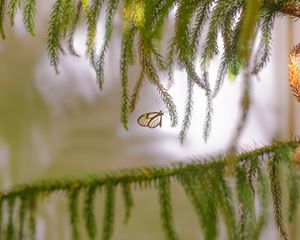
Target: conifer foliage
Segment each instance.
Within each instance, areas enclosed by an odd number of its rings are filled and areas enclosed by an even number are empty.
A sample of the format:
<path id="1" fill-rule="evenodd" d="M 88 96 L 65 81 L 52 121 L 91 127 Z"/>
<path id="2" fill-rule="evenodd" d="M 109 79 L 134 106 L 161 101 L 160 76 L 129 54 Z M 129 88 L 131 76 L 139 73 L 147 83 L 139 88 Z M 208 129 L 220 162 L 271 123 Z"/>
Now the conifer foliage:
<path id="1" fill-rule="evenodd" d="M 120 66 L 120 74 L 122 94 L 121 103 L 121 121 L 125 129 L 128 129 L 128 116 L 136 107 L 144 81 L 147 80 L 153 85 L 160 95 L 168 110 L 173 128 L 178 124 L 178 116 L 173 99 L 160 78 L 162 72 L 168 72 L 170 77 L 176 65 L 187 72 L 187 95 L 185 115 L 182 124 L 182 129 L 179 136 L 182 143 L 185 139 L 190 125 L 193 109 L 193 88 L 198 87 L 204 91 L 207 99 L 206 116 L 203 131 L 203 136 L 206 141 L 210 133 L 213 108 L 213 100 L 220 90 L 225 77 L 228 72 L 236 76 L 245 66 L 249 66 L 247 71 L 257 75 L 268 61 L 270 55 L 272 32 L 276 15 L 288 14 L 294 16 L 298 8 L 293 7 L 297 1 L 285 0 L 255 0 L 251 1 L 241 0 L 120 0 L 56 0 L 53 5 L 49 21 L 47 44 L 50 62 L 56 73 L 59 73 L 60 54 L 65 52 L 62 46 L 67 42 L 69 54 L 77 55 L 73 45 L 74 36 L 79 22 L 87 24 L 87 31 L 86 52 L 95 71 L 100 90 L 104 87 L 105 83 L 104 69 L 105 57 L 109 48 L 116 14 L 122 15 L 123 21 Z M 35 35 L 35 20 L 36 0 L 0 0 L 0 37 L 5 38 L 4 23 L 6 17 L 10 25 L 14 25 L 15 15 L 18 10 L 22 10 L 25 28 L 30 34 Z M 212 89 L 210 85 L 208 70 L 211 60 L 218 54 L 222 54 L 216 81 Z M 101 11 L 105 16 L 105 32 L 102 46 L 96 51 L 97 35 L 97 30 Z M 140 64 L 140 73 L 135 83 L 133 79 L 128 79 L 128 68 L 134 64 Z M 172 36 L 164 35 L 163 28 L 167 19 L 174 19 Z M 260 45 L 257 53 L 251 53 L 253 42 L 258 32 L 261 32 Z M 162 43 L 165 39 L 169 40 L 169 49 L 165 55 L 162 54 Z M 256 56 L 251 64 L 247 63 L 252 54 Z M 218 42 L 219 36 L 223 43 L 222 47 Z M 205 25 L 209 26 L 208 31 L 203 30 Z M 200 68 L 195 68 L 199 60 Z M 134 85 L 133 89 L 129 88 Z"/>
<path id="2" fill-rule="evenodd" d="M 86 52 L 95 71 L 100 90 L 105 86 L 104 66 L 105 59 L 112 37 L 115 16 L 120 13 L 123 19 L 120 60 L 121 120 L 124 128 L 128 129 L 128 115 L 135 110 L 144 82 L 149 81 L 160 95 L 169 112 L 172 126 L 177 126 L 178 120 L 176 106 L 171 95 L 160 77 L 162 72 L 167 72 L 172 86 L 172 72 L 177 66 L 187 73 L 187 97 L 184 118 L 179 136 L 182 143 L 186 137 L 191 120 L 193 107 L 193 91 L 195 87 L 202 89 L 206 97 L 206 115 L 203 134 L 205 141 L 209 135 L 213 110 L 213 101 L 221 89 L 225 76 L 228 72 L 234 75 L 244 72 L 244 88 L 241 106 L 243 113 L 233 144 L 233 148 L 246 120 L 250 102 L 249 97 L 250 79 L 253 74 L 258 74 L 268 61 L 271 49 L 272 33 L 275 16 L 285 14 L 298 17 L 297 0 L 130 0 L 55 0 L 52 9 L 49 21 L 47 45 L 50 62 L 56 72 L 63 71 L 59 66 L 60 55 L 65 52 L 62 43 L 67 42 L 69 54 L 78 55 L 73 45 L 74 36 L 79 23 L 87 24 Z M 36 211 L 38 202 L 57 192 L 64 192 L 68 205 L 70 229 L 73 240 L 81 239 L 80 222 L 85 224 L 86 235 L 92 240 L 101 235 L 104 240 L 113 239 L 114 221 L 117 213 L 115 203 L 116 195 L 121 191 L 125 210 L 124 223 L 129 221 L 134 203 L 132 189 L 145 186 L 156 189 L 160 208 L 161 224 L 165 239 L 174 240 L 181 239 L 174 224 L 171 194 L 171 183 L 176 182 L 181 185 L 193 208 L 205 239 L 218 239 L 220 221 L 225 222 L 227 239 L 259 239 L 266 224 L 269 199 L 273 201 L 273 218 L 282 239 L 288 239 L 286 217 L 290 222 L 294 221 L 299 198 L 299 177 L 292 158 L 293 149 L 299 145 L 299 141 L 277 143 L 260 149 L 237 155 L 230 155 L 204 161 L 199 159 L 187 164 L 175 164 L 170 166 L 134 169 L 79 179 L 66 179 L 40 182 L 29 185 L 22 185 L 0 194 L 0 239 L 34 239 L 36 232 Z M 12 27 L 15 21 L 16 12 L 21 9 L 25 28 L 31 35 L 35 35 L 36 0 L 0 0 L 0 38 L 5 39 L 5 18 Z M 209 66 L 212 60 L 218 54 L 222 54 L 215 85 L 211 87 L 209 76 Z M 102 11 L 105 15 L 105 31 L 103 44 L 98 51 L 96 47 L 98 20 Z M 96 198 L 100 193 L 105 197 L 102 229 L 100 229 L 95 214 Z M 284 209 L 282 202 L 282 183 L 280 173 L 281 167 L 287 172 L 284 184 L 288 191 L 289 201 L 288 210 Z M 140 64 L 140 72 L 136 82 L 131 83 L 128 77 L 128 68 L 135 63 Z M 163 28 L 167 18 L 173 20 L 173 31 L 171 36 L 164 36 Z M 256 53 L 252 53 L 253 42 L 260 31 L 260 46 Z M 170 41 L 166 55 L 162 54 L 161 44 L 166 37 Z M 219 37 L 223 44 L 218 46 Z M 208 30 L 202 31 L 207 24 Z"/>
<path id="3" fill-rule="evenodd" d="M 70 231 L 73 239 L 82 239 L 83 233 L 79 223 L 84 223 L 87 236 L 91 239 L 113 239 L 114 221 L 118 212 L 115 205 L 117 194 L 121 194 L 124 201 L 125 213 L 125 223 L 129 220 L 134 201 L 131 188 L 153 188 L 157 190 L 157 197 L 160 208 L 161 224 L 165 239 L 180 240 L 180 236 L 176 230 L 173 217 L 175 211 L 172 207 L 171 193 L 172 193 L 171 183 L 176 182 L 181 185 L 193 208 L 203 232 L 205 239 L 217 239 L 220 235 L 218 226 L 221 220 L 226 224 L 227 239 L 259 239 L 266 225 L 268 210 L 269 196 L 272 196 L 274 221 L 278 229 L 278 233 L 282 239 L 288 239 L 286 221 L 292 222 L 296 213 L 299 200 L 299 176 L 296 172 L 292 155 L 294 148 L 299 145 L 299 141 L 281 142 L 235 156 L 231 155 L 214 159 L 196 159 L 190 163 L 180 163 L 164 167 L 154 167 L 126 170 L 79 179 L 65 179 L 58 181 L 44 181 L 29 185 L 21 185 L 1 195 L 0 200 L 0 222 L 1 236 L 5 239 L 34 239 L 36 228 L 36 203 L 58 192 L 65 193 L 65 200 L 68 204 Z M 95 208 L 97 204 L 96 197 L 99 193 L 105 197 L 102 227 L 98 222 L 95 213 Z M 282 201 L 282 188 L 288 188 L 289 204 L 287 208 L 283 208 Z M 279 172 L 280 167 L 286 171 L 286 181 L 282 183 Z M 259 204 L 254 204 L 255 197 Z M 79 198 L 81 192 L 83 197 Z"/>

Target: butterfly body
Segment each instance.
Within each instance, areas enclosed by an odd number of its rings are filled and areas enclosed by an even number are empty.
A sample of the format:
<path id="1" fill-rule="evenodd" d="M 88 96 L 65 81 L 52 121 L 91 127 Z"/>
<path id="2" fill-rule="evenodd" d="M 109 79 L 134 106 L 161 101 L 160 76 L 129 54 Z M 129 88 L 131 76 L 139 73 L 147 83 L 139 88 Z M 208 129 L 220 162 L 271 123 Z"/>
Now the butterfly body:
<path id="1" fill-rule="evenodd" d="M 162 120 L 163 112 L 161 111 L 157 112 L 148 112 L 143 114 L 138 117 L 137 122 L 140 126 L 145 127 L 151 128 L 156 128 L 158 126 L 162 127 Z"/>

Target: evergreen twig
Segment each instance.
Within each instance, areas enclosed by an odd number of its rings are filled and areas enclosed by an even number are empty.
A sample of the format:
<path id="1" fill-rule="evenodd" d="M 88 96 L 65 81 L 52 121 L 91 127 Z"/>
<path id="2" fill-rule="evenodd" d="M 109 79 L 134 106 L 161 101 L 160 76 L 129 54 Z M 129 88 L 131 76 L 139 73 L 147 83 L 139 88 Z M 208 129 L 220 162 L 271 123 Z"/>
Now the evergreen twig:
<path id="1" fill-rule="evenodd" d="M 273 201 L 273 206 L 274 212 L 275 222 L 281 235 L 282 239 L 287 240 L 288 236 L 284 226 L 283 218 L 282 213 L 282 207 L 281 188 L 279 176 L 279 166 L 280 160 L 278 157 L 278 155 L 274 154 L 269 161 L 268 167 L 269 169 L 270 184 Z"/>
<path id="2" fill-rule="evenodd" d="M 56 73 L 59 73 L 58 68 L 59 61 L 60 39 L 60 29 L 61 21 L 63 10 L 64 0 L 56 0 L 55 4 L 54 4 L 49 23 L 48 34 L 48 52 L 50 59 L 50 63 L 54 68 Z"/>
<path id="3" fill-rule="evenodd" d="M 69 203 L 70 221 L 72 233 L 72 238 L 73 240 L 77 240 L 79 239 L 78 222 L 78 202 L 79 188 L 76 187 L 70 191 L 68 195 L 69 199 Z"/>
<path id="4" fill-rule="evenodd" d="M 159 181 L 159 190 L 158 188 L 159 193 L 160 209 L 160 214 L 165 235 L 165 239 L 170 240 L 175 240 L 179 239 L 174 226 L 172 213 L 170 189 L 170 180 L 167 178 L 161 178 Z"/>
<path id="5" fill-rule="evenodd" d="M 128 183 L 124 183 L 122 186 L 122 192 L 124 204 L 125 210 L 124 224 L 127 224 L 128 221 L 130 216 L 131 210 L 133 206 L 133 199 L 130 186 Z"/>
<path id="6" fill-rule="evenodd" d="M 273 197 L 274 213 L 274 218 L 283 239 L 287 239 L 281 208 L 281 188 L 279 178 L 279 162 L 284 162 L 290 168 L 293 160 L 290 151 L 299 145 L 299 141 L 277 143 L 238 155 L 232 161 L 232 155 L 225 156 L 206 161 L 199 159 L 190 163 L 179 163 L 166 167 L 158 167 L 140 168 L 85 178 L 55 181 L 44 181 L 33 184 L 20 186 L 1 195 L 0 202 L 8 204 L 8 222 L 3 226 L 10 239 L 13 235 L 21 239 L 25 215 L 29 214 L 29 223 L 30 238 L 34 240 L 35 230 L 35 208 L 38 200 L 37 196 L 47 196 L 55 192 L 65 192 L 69 198 L 70 225 L 74 239 L 80 239 L 79 227 L 78 202 L 78 195 L 81 191 L 85 193 L 83 218 L 89 238 L 94 240 L 97 235 L 97 223 L 94 212 L 94 202 L 96 195 L 96 190 L 102 187 L 106 188 L 106 194 L 103 233 L 103 239 L 110 239 L 113 233 L 114 207 L 115 191 L 118 186 L 122 187 L 125 209 L 125 218 L 127 222 L 133 203 L 133 197 L 130 190 L 133 185 L 141 188 L 158 187 L 160 199 L 162 222 L 167 239 L 178 239 L 172 218 L 170 181 L 176 180 L 181 183 L 194 208 L 199 220 L 200 225 L 207 239 L 216 239 L 218 235 L 217 226 L 221 215 L 227 228 L 228 239 L 247 238 L 257 239 L 261 234 L 266 222 L 266 210 L 268 206 L 268 189 L 266 171 L 269 170 L 270 188 Z M 233 203 L 233 190 L 227 180 L 232 177 L 226 169 L 231 170 L 233 162 L 236 166 L 235 170 L 237 195 L 239 210 Z M 289 184 L 290 208 L 297 202 L 297 196 L 292 193 L 296 185 Z M 254 201 L 254 194 L 258 194 L 261 212 L 256 220 Z M 15 227 L 14 214 L 19 217 L 19 233 L 18 237 Z M 20 200 L 20 207 L 13 207 L 16 200 Z M 240 224 L 241 228 L 237 233 L 237 225 Z M 238 219 L 236 215 L 238 209 L 240 214 Z M 268 170 L 264 167 L 268 163 Z"/>
<path id="7" fill-rule="evenodd" d="M 88 235 L 91 240 L 95 240 L 96 238 L 97 232 L 96 221 L 94 213 L 94 201 L 96 193 L 97 187 L 96 185 L 91 185 L 87 190 L 84 203 L 84 213 L 85 224 Z"/>
<path id="8" fill-rule="evenodd" d="M 9 22 L 12 27 L 14 25 L 15 17 L 17 11 L 19 0 L 10 0 L 8 4 L 7 10 L 8 9 Z"/>
<path id="9" fill-rule="evenodd" d="M 36 4 L 36 0 L 26 0 L 25 3 L 24 11 L 23 16 L 24 23 L 26 30 L 34 36 L 36 35 L 35 30 L 35 23 L 34 21 Z"/>
<path id="10" fill-rule="evenodd" d="M 0 35 L 3 40 L 4 40 L 6 36 L 4 30 L 4 15 L 6 3 L 6 0 L 0 0 Z"/>
<path id="11" fill-rule="evenodd" d="M 113 185 L 109 184 L 106 187 L 106 191 L 105 208 L 104 219 L 103 228 L 102 239 L 105 240 L 109 240 L 112 238 L 113 228 L 114 217 L 115 211 L 114 212 L 115 204 L 115 188 Z"/>

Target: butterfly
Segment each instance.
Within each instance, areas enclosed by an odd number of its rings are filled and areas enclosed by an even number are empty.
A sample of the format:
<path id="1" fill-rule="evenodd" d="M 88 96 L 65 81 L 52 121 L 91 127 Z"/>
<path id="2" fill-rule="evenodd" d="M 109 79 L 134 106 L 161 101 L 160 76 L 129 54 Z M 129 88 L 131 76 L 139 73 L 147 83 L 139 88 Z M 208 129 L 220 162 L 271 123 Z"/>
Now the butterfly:
<path id="1" fill-rule="evenodd" d="M 137 120 L 137 122 L 140 126 L 144 127 L 153 128 L 157 128 L 155 127 L 160 126 L 160 128 L 162 124 L 162 120 L 163 112 L 161 111 L 157 112 L 151 112 L 145 113 L 139 116 Z"/>

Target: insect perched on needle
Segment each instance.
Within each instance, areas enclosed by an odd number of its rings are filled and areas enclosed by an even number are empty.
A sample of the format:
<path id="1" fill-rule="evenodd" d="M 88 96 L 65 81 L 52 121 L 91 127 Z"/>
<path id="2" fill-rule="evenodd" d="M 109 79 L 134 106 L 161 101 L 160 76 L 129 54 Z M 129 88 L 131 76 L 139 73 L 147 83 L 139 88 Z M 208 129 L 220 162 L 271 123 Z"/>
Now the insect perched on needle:
<path id="1" fill-rule="evenodd" d="M 157 112 L 151 112 L 145 113 L 139 116 L 137 120 L 137 122 L 140 126 L 144 127 L 153 128 L 157 128 L 155 127 L 160 126 L 160 128 L 162 124 L 162 120 L 163 112 L 161 111 Z"/>

